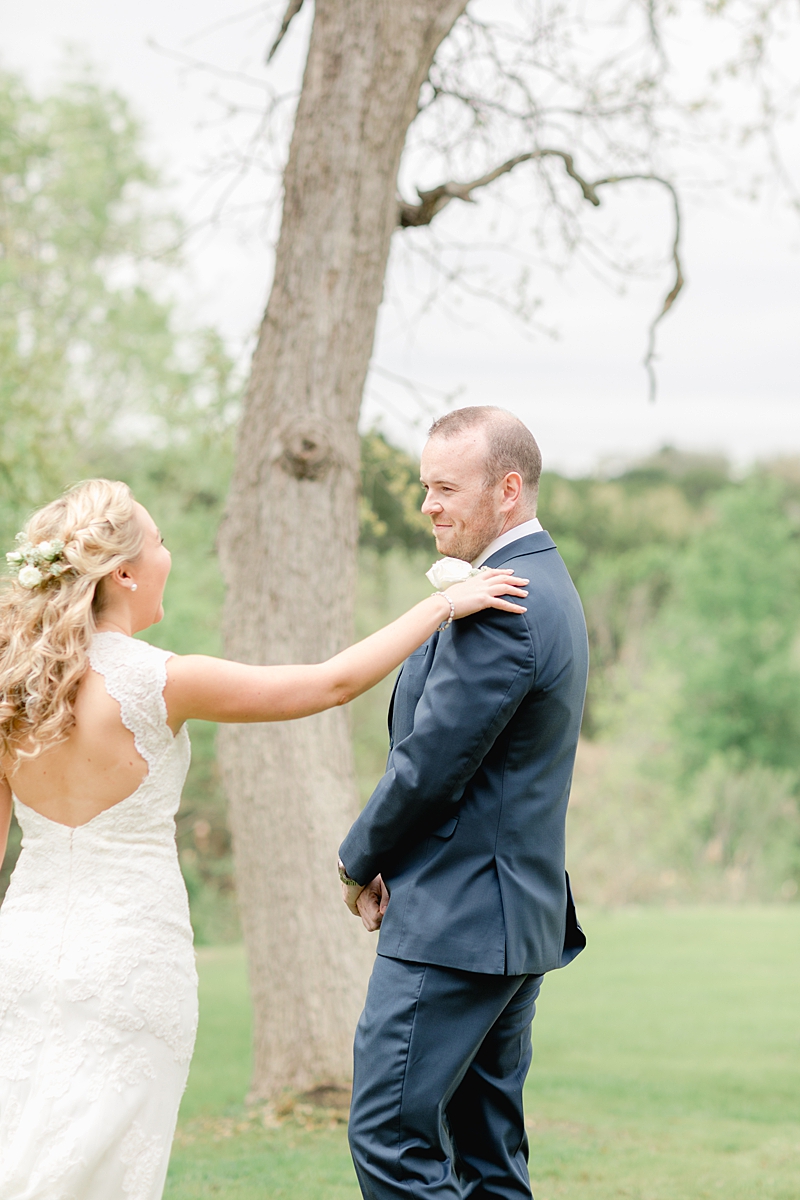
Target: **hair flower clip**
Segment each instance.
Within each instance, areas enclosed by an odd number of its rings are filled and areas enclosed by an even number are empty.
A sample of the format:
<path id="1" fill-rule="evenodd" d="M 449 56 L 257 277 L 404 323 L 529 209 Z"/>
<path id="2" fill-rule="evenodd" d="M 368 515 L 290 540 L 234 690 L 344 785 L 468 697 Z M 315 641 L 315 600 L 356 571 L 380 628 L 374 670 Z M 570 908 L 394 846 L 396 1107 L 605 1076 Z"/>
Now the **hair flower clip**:
<path id="1" fill-rule="evenodd" d="M 71 566 L 63 556 L 64 542 L 58 539 L 46 540 L 33 545 L 22 532 L 16 535 L 17 549 L 7 552 L 6 557 L 10 573 L 16 577 L 21 586 L 29 590 L 37 587 L 49 579 L 59 579 Z"/>

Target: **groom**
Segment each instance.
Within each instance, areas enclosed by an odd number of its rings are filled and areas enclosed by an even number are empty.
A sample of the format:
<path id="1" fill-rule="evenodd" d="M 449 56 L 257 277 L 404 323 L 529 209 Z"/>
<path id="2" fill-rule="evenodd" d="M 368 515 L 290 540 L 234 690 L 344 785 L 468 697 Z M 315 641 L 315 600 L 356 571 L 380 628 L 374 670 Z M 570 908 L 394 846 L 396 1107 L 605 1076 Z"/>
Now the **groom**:
<path id="1" fill-rule="evenodd" d="M 385 774 L 340 848 L 340 870 L 346 902 L 369 929 L 381 929 L 375 966 L 356 1036 L 350 1144 L 361 1189 L 366 1200 L 508 1200 L 531 1197 L 521 1091 L 531 1059 L 531 1022 L 544 973 L 569 963 L 585 945 L 564 871 L 565 818 L 586 686 L 588 649 L 581 603 L 552 540 L 535 517 L 541 455 L 528 428 L 505 410 L 483 406 L 459 409 L 434 422 L 420 462 L 425 503 L 440 554 L 494 567 L 509 566 L 530 581 L 526 616 L 489 610 L 449 625 L 408 658 L 398 678 L 390 709 L 391 748 Z"/>

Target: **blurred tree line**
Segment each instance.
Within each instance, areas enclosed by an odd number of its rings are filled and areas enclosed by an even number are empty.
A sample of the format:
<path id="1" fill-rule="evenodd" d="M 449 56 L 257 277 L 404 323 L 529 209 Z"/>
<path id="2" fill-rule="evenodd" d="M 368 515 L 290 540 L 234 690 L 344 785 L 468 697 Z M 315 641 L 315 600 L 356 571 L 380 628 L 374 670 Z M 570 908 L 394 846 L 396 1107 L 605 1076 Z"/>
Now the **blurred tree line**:
<path id="1" fill-rule="evenodd" d="M 570 821 L 570 859 L 580 895 L 599 903 L 682 898 L 794 900 L 800 878 L 800 459 L 772 462 L 735 477 L 725 460 L 667 449 L 608 478 L 543 476 L 539 514 L 558 544 L 586 607 L 593 665 Z M 178 652 L 219 653 L 222 592 L 214 545 L 230 474 L 240 380 L 217 333 L 188 324 L 169 291 L 181 223 L 162 205 L 163 186 L 142 152 L 142 133 L 122 97 L 100 85 L 84 68 L 72 67 L 58 90 L 38 100 L 15 75 L 0 74 L 0 528 L 8 546 L 30 510 L 76 479 L 99 473 L 125 479 L 154 514 L 175 557 L 164 622 L 147 637 Z M 424 571 L 436 553 L 420 505 L 417 462 L 375 430 L 362 438 L 361 571 L 357 634 L 364 635 L 428 592 Z M 215 767 L 213 726 L 192 725 L 193 763 L 178 821 L 179 847 L 199 941 L 236 937 L 237 925 L 225 807 Z M 356 760 L 365 799 L 383 768 L 387 746 L 385 715 L 391 681 L 352 705 Z M 16 828 L 0 879 L 2 892 L 19 848 Z"/>

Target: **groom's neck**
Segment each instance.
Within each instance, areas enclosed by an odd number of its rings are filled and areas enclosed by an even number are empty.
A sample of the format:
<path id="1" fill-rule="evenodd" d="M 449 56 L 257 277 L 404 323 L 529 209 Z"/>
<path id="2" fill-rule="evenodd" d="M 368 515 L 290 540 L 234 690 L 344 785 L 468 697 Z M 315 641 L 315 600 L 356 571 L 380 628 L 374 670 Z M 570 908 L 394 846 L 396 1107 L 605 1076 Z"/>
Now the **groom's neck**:
<path id="1" fill-rule="evenodd" d="M 470 555 L 469 561 L 476 563 L 484 557 L 486 551 L 497 539 L 510 532 L 517 527 L 533 519 L 537 513 L 528 511 L 519 511 L 516 507 L 504 520 L 491 531 L 487 531 L 482 540 L 481 548 Z"/>
<path id="2" fill-rule="evenodd" d="M 536 514 L 535 507 L 532 511 L 523 509 L 521 512 L 518 505 L 516 508 L 512 509 L 501 526 L 489 541 L 487 541 L 486 547 L 497 538 L 502 536 L 518 526 L 523 524 L 535 518 Z"/>

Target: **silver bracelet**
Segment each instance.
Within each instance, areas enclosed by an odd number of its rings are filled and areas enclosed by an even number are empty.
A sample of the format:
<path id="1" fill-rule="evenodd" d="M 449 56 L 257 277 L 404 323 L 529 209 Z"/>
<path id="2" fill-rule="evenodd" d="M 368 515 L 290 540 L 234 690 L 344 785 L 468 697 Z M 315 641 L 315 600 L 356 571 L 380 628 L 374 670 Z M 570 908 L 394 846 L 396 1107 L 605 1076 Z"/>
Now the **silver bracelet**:
<path id="1" fill-rule="evenodd" d="M 444 591 L 439 591 L 432 594 L 435 596 L 441 596 L 447 600 L 450 609 L 449 616 L 440 623 L 437 627 L 437 632 L 443 632 L 450 626 L 455 618 L 455 606 L 450 596 Z"/>

